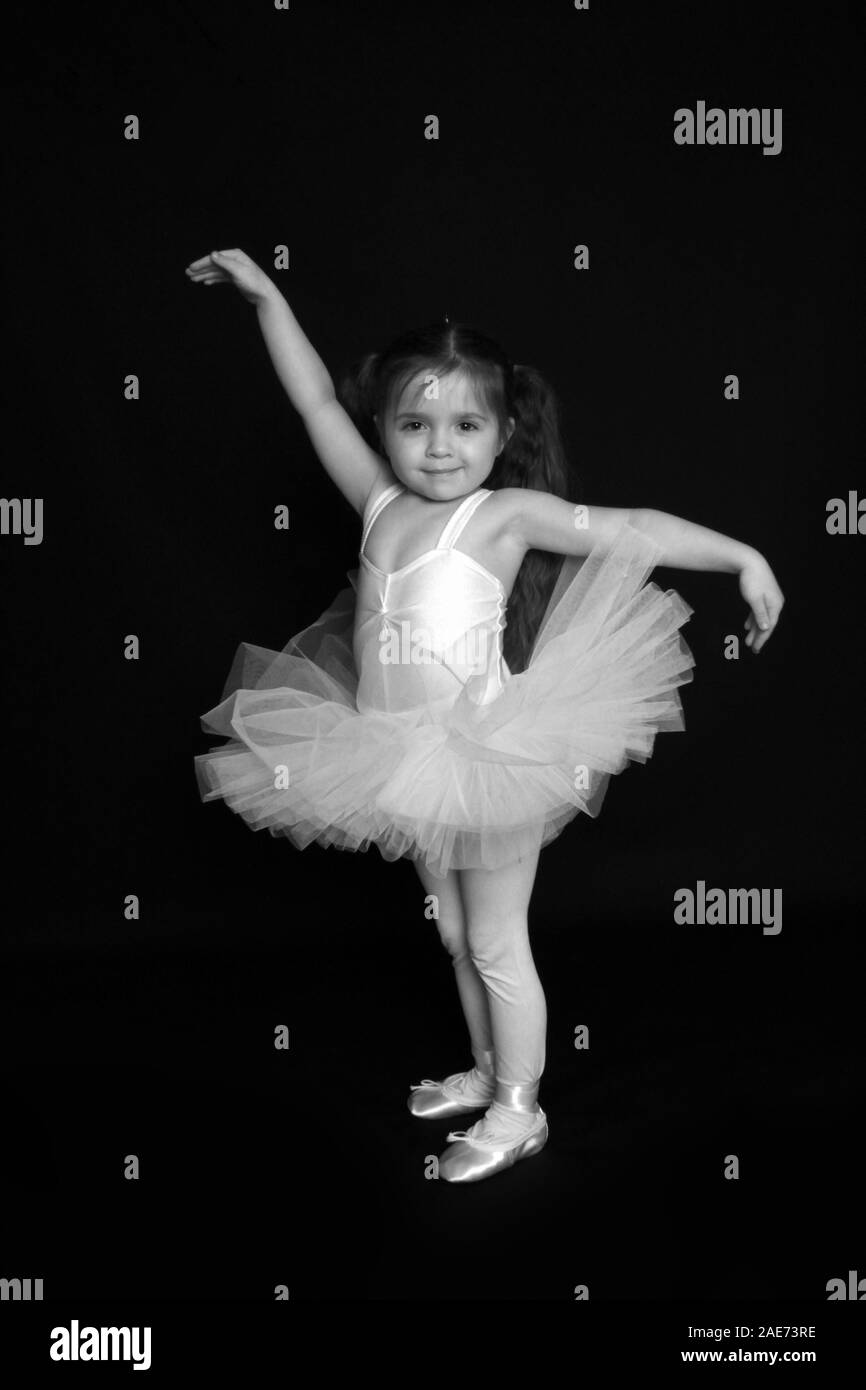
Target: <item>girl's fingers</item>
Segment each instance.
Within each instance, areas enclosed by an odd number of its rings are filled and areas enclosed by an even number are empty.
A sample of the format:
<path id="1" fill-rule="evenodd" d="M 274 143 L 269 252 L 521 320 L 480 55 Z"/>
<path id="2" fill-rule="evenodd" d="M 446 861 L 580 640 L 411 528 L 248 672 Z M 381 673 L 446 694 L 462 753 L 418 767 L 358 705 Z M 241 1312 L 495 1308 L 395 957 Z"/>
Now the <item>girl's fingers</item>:
<path id="1" fill-rule="evenodd" d="M 233 257 L 237 254 L 233 251 L 227 252 L 222 252 L 210 253 L 189 263 L 186 269 L 189 271 L 194 271 L 209 267 L 216 268 L 216 263 L 213 259 L 214 254 L 220 257 Z"/>
<path id="2" fill-rule="evenodd" d="M 766 627 L 757 635 L 755 643 L 755 650 L 759 652 L 769 639 L 775 629 L 778 614 L 776 610 L 765 603 L 764 610 L 767 615 L 767 620 Z"/>
<path id="3" fill-rule="evenodd" d="M 762 595 L 753 606 L 753 620 L 761 630 L 765 630 L 769 628 L 771 624 L 771 617 L 766 598 Z"/>
<path id="4" fill-rule="evenodd" d="M 774 630 L 782 604 L 769 601 L 765 595 L 761 595 L 752 605 L 744 624 L 746 632 L 745 644 L 756 654 L 760 652 Z"/>

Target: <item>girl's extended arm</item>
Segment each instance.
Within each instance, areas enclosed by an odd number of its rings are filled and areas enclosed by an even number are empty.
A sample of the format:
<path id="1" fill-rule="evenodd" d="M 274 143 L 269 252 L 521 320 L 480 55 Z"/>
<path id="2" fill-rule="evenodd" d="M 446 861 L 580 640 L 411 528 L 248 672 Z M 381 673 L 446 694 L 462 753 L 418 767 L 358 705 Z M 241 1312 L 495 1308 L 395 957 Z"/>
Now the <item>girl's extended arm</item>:
<path id="1" fill-rule="evenodd" d="M 670 514 L 652 509 L 637 509 L 632 515 L 632 524 L 662 548 L 658 564 L 693 570 L 713 570 L 738 574 L 740 591 L 751 611 L 744 625 L 747 631 L 746 644 L 757 654 L 773 632 L 785 600 L 769 564 L 756 549 L 724 535 Z"/>
<path id="2" fill-rule="evenodd" d="M 585 556 L 594 546 L 610 544 L 624 523 L 646 534 L 661 550 L 655 564 L 694 570 L 711 570 L 738 574 L 740 591 L 752 611 L 746 621 L 746 644 L 758 653 L 773 631 L 785 600 L 768 563 L 756 548 L 676 516 L 651 509 L 622 509 L 573 504 L 547 493 L 526 489 L 502 489 L 506 510 L 506 522 L 522 549 L 536 548 L 562 554 Z"/>
<path id="3" fill-rule="evenodd" d="M 387 477 L 387 464 L 368 446 L 336 397 L 333 381 L 324 363 L 304 333 L 283 295 L 266 275 L 240 248 L 204 256 L 186 268 L 191 279 L 205 284 L 230 283 L 255 307 L 261 331 L 275 371 L 291 402 L 300 415 L 323 466 L 352 506 L 360 513 L 376 482 Z"/>
<path id="4" fill-rule="evenodd" d="M 730 537 L 674 515 L 653 509 L 635 509 L 631 514 L 631 524 L 649 536 L 662 549 L 658 564 L 681 569 L 719 571 L 729 573 L 740 573 L 745 565 L 759 553 L 753 548 Z"/>

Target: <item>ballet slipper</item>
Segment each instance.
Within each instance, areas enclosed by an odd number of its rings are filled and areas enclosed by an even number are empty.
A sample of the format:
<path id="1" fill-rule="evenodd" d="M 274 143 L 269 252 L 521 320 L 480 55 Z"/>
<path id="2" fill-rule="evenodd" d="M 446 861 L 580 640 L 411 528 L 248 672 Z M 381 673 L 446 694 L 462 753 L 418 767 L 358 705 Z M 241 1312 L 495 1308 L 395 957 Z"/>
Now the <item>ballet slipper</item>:
<path id="1" fill-rule="evenodd" d="M 513 1086 L 497 1081 L 494 1102 L 483 1118 L 467 1131 L 450 1131 L 446 1139 L 454 1140 L 439 1158 L 439 1176 L 449 1182 L 472 1182 L 481 1180 L 512 1166 L 521 1159 L 540 1152 L 548 1140 L 547 1114 L 537 1104 L 539 1086 Z M 513 1113 L 514 1121 L 509 1123 L 508 1111 Z"/>
<path id="2" fill-rule="evenodd" d="M 493 1099 L 495 1092 L 495 1051 L 475 1051 L 476 1066 L 468 1072 L 451 1074 L 442 1081 L 426 1079 L 419 1084 L 411 1086 L 407 1105 L 412 1114 L 420 1117 L 437 1119 L 487 1107 Z"/>

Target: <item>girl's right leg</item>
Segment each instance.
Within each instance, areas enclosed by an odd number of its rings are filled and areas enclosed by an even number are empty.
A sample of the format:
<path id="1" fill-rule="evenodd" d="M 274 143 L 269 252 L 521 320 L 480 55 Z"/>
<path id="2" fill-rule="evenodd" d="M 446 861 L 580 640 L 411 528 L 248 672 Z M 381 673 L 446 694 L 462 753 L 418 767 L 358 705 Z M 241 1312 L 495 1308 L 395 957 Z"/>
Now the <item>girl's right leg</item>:
<path id="1" fill-rule="evenodd" d="M 472 1052 L 478 1070 L 490 1074 L 494 1068 L 490 1065 L 493 1042 L 488 994 L 469 952 L 466 923 L 458 870 L 452 869 L 443 877 L 433 874 L 423 862 L 414 860 L 416 871 L 427 894 L 436 896 L 438 907 L 437 927 L 441 941 L 451 956 L 460 1000 L 470 1037 Z"/>

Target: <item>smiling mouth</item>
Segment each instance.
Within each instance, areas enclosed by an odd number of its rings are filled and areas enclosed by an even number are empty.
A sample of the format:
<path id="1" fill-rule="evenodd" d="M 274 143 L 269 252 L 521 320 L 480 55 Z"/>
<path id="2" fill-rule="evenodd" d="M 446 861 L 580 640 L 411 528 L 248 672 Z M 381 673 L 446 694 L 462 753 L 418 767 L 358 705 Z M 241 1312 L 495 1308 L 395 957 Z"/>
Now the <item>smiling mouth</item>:
<path id="1" fill-rule="evenodd" d="M 447 469 L 431 470 L 423 470 L 426 472 L 434 476 L 444 475 L 458 470 L 459 466 Z"/>

